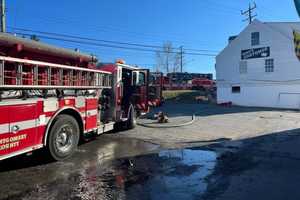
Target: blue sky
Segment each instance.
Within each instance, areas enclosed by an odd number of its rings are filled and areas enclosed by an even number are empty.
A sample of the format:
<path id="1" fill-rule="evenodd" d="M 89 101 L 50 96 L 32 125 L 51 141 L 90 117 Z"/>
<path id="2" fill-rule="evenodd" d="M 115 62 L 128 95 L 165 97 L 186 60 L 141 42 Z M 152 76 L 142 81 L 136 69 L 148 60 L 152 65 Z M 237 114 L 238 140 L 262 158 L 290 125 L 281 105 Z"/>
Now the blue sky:
<path id="1" fill-rule="evenodd" d="M 8 27 L 12 27 L 25 28 L 35 30 L 68 34 L 93 38 L 108 40 L 155 45 L 161 45 L 167 41 L 171 41 L 174 47 L 178 47 L 182 45 L 186 48 L 214 50 L 219 51 L 225 47 L 227 43 L 228 36 L 238 34 L 247 24 L 241 20 L 244 18 L 240 15 L 240 10 L 247 8 L 249 1 L 245 0 L 128 0 L 53 0 L 49 1 L 33 0 L 7 0 L 7 23 Z M 93 53 L 103 62 L 112 62 L 118 58 L 123 58 L 128 64 L 134 64 L 143 65 L 150 68 L 155 64 L 155 53 L 99 47 L 47 40 L 43 40 L 45 42 L 69 48 L 79 48 L 82 52 Z M 299 21 L 293 4 L 293 0 L 276 1 L 272 0 L 256 0 L 258 19 L 262 21 Z M 214 72 L 214 67 L 215 59 L 212 57 L 186 55 L 185 60 L 186 64 L 184 70 L 191 72 Z M 11 28 L 7 29 L 12 32 Z"/>

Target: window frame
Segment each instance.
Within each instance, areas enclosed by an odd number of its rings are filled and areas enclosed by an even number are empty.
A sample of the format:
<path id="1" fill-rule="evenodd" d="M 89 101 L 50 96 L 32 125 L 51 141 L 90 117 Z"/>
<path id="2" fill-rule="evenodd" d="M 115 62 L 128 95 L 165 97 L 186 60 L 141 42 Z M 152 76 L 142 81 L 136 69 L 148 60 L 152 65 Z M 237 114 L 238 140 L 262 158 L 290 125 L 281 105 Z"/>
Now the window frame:
<path id="1" fill-rule="evenodd" d="M 146 83 L 146 74 L 144 72 L 140 72 L 139 71 L 138 75 L 137 79 L 138 77 L 138 81 L 137 85 L 140 86 L 144 86 Z"/>
<path id="2" fill-rule="evenodd" d="M 241 86 L 232 86 L 231 89 L 231 93 L 234 94 L 240 94 L 241 92 Z"/>
<path id="3" fill-rule="evenodd" d="M 265 59 L 265 73 L 273 73 L 275 70 L 274 59 L 272 58 L 268 59 Z"/>
<path id="4" fill-rule="evenodd" d="M 256 46 L 260 45 L 260 32 L 252 32 L 251 35 L 251 46 Z"/>
<path id="5" fill-rule="evenodd" d="M 242 74 L 247 74 L 248 72 L 248 62 L 244 60 L 243 62 L 243 60 L 239 62 L 239 73 Z"/>

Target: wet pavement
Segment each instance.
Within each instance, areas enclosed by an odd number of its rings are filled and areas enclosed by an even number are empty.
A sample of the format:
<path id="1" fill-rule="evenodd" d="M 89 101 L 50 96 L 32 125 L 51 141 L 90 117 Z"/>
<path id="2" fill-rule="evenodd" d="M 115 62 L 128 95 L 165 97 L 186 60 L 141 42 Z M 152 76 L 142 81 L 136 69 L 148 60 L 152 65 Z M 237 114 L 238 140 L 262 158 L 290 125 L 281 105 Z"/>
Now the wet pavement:
<path id="1" fill-rule="evenodd" d="M 39 155 L 17 157 L 0 163 L 0 200 L 7 199 L 17 200 L 21 199 L 28 200 L 34 199 L 59 200 L 69 199 L 80 200 L 112 200 L 116 199 L 125 200 L 168 200 L 195 199 L 199 200 L 248 199 L 300 199 L 300 193 L 297 188 L 300 182 L 300 153 L 297 148 L 300 143 L 299 130 L 248 139 L 241 146 L 239 141 L 228 141 L 217 143 L 211 146 L 169 150 L 162 150 L 158 145 L 135 139 L 104 136 L 81 146 L 75 156 L 64 162 L 47 162 Z M 219 153 L 212 152 L 207 149 L 213 149 Z"/>
<path id="2" fill-rule="evenodd" d="M 114 199 L 167 199 L 198 199 L 205 191 L 207 187 L 206 177 L 212 173 L 216 163 L 216 153 L 197 149 L 161 150 L 157 145 L 134 139 L 112 139 L 108 136 L 104 136 L 81 146 L 75 156 L 64 162 L 50 162 L 45 160 L 41 155 L 25 156 L 17 157 L 0 163 L 0 178 L 1 182 L 0 189 L 0 199 L 76 199 L 90 200 L 91 199 L 107 200 Z"/>
<path id="3" fill-rule="evenodd" d="M 183 199 L 228 200 L 238 199 L 249 200 L 256 199 L 289 200 L 300 199 L 300 192 L 298 188 L 300 183 L 300 117 L 298 112 L 290 111 L 266 111 L 249 108 L 226 108 L 209 105 L 195 104 L 197 105 L 166 105 L 165 108 L 175 113 L 169 113 L 169 118 L 184 119 L 177 116 L 183 116 L 188 120 L 193 112 L 199 113 L 196 122 L 191 126 L 169 129 L 155 129 L 139 127 L 115 134 L 103 135 L 92 141 L 82 145 L 73 157 L 64 162 L 50 162 L 46 160 L 39 154 L 18 157 L 0 162 L 0 200 L 7 199 L 59 199 L 93 200 L 136 199 L 140 200 L 147 199 L 171 200 Z"/>
<path id="4" fill-rule="evenodd" d="M 161 199 L 167 200 L 176 199 L 198 199 L 199 196 L 205 192 L 207 186 L 205 178 L 210 175 L 215 165 L 216 157 L 215 153 L 207 151 L 186 149 L 181 150 L 172 150 L 162 151 L 158 153 L 121 160 L 116 161 L 113 165 L 116 168 L 112 172 L 108 171 L 103 177 L 113 177 L 116 179 L 111 181 L 113 188 L 106 194 L 113 194 L 113 197 L 117 199 L 154 199 L 152 200 Z"/>

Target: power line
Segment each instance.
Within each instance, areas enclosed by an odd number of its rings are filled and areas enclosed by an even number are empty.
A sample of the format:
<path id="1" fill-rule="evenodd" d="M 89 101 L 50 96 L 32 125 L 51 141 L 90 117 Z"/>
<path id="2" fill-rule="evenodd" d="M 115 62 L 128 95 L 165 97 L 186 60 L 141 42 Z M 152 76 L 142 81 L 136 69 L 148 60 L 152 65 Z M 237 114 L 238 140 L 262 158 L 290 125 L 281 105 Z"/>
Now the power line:
<path id="1" fill-rule="evenodd" d="M 101 32 L 105 32 L 124 33 L 128 36 L 132 36 L 140 38 L 152 38 L 151 40 L 154 38 L 159 38 L 159 36 L 152 36 L 148 34 L 138 33 L 133 32 L 125 31 L 121 29 L 115 29 L 103 27 L 97 26 L 91 26 L 85 25 L 85 29 L 101 31 Z M 63 24 L 70 23 L 68 24 L 72 23 L 74 25 L 79 25 L 77 24 L 82 22 L 74 22 L 66 20 L 58 21 L 52 19 L 48 19 L 40 17 L 36 17 L 36 15 L 33 19 L 42 22 L 46 21 L 55 23 L 55 24 L 59 23 Z M 179 41 L 171 40 L 178 43 L 184 43 L 181 41 Z M 167 39 L 160 39 L 165 41 Z M 124 35 L 123 33 L 122 35 Z"/>
<path id="2" fill-rule="evenodd" d="M 78 50 L 87 54 L 92 54 L 96 55 L 101 61 L 101 57 L 108 56 L 116 59 L 121 58 L 134 58 L 138 57 L 139 59 L 142 58 L 153 58 L 153 55 L 149 54 L 149 52 L 145 52 L 141 51 L 135 52 L 134 54 L 130 52 L 121 51 L 118 49 L 112 49 L 109 51 L 106 50 L 106 48 L 101 48 L 97 46 L 94 46 L 82 44 L 78 44 L 62 42 L 64 47 L 70 49 L 80 49 Z"/>
<path id="3" fill-rule="evenodd" d="M 22 28 L 18 28 L 9 26 L 9 28 L 13 29 L 14 30 L 29 32 L 42 34 L 49 35 L 57 36 L 62 37 L 72 38 L 76 39 L 92 41 L 102 42 L 115 44 L 119 44 L 133 46 L 143 47 L 156 48 L 161 48 L 161 46 L 150 45 L 138 44 L 134 43 L 120 42 L 108 40 L 95 39 L 91 38 L 83 37 L 79 36 L 75 36 L 66 34 L 64 34 L 49 32 L 39 31 L 27 29 Z"/>
<path id="4" fill-rule="evenodd" d="M 115 48 L 122 49 L 139 51 L 150 52 L 163 52 L 162 50 L 158 50 L 152 49 L 142 48 L 130 47 L 114 45 L 98 43 L 89 41 L 82 41 L 71 39 L 55 37 L 51 36 L 47 36 L 43 35 L 35 34 L 38 38 L 42 38 L 44 39 L 60 41 L 74 43 L 78 44 L 82 44 L 94 46 L 98 46 L 110 48 Z M 185 53 L 189 55 L 202 56 L 214 57 L 216 56 L 215 54 L 199 53 L 193 53 L 187 52 L 189 53 Z M 32 36 L 32 34 L 30 34 L 22 32 L 16 32 L 11 34 L 17 34 L 27 36 Z M 169 53 L 180 53 L 177 51 L 172 51 Z"/>
<path id="5" fill-rule="evenodd" d="M 84 24 L 84 28 L 86 29 L 93 30 L 97 30 L 103 32 L 111 31 L 114 32 L 121 33 L 119 32 L 126 33 L 121 36 L 126 35 L 130 36 L 129 35 L 133 36 L 140 38 L 156 38 L 162 41 L 166 41 L 169 40 L 175 42 L 179 44 L 194 44 L 195 42 L 189 43 L 191 42 L 183 41 L 178 41 L 179 38 L 184 38 L 185 41 L 186 37 L 185 37 L 174 35 L 173 36 L 169 34 L 166 36 L 160 35 L 155 35 L 143 32 L 134 32 L 122 29 L 120 29 L 120 25 L 118 24 L 117 28 L 113 26 L 108 26 L 110 27 L 104 26 L 100 26 L 94 23 L 91 25 L 86 23 L 82 23 L 82 21 L 68 18 L 56 18 L 52 15 L 51 18 L 45 18 L 45 16 L 44 15 L 40 16 L 35 15 L 34 17 L 32 16 L 25 16 L 35 20 L 36 20 L 43 23 L 47 22 L 54 23 L 57 25 L 57 23 L 63 24 L 64 26 L 67 24 L 71 24 L 77 26 L 80 24 Z M 209 44 L 199 40 L 198 42 L 197 40 L 197 44 L 201 44 L 204 46 L 211 45 L 211 41 Z M 166 39 L 166 38 L 171 36 L 178 39 Z M 224 45 L 220 43 L 214 43 L 220 47 Z M 16 6 L 12 8 L 16 9 Z M 211 10 L 216 10 L 214 9 L 208 9 Z M 238 14 L 240 13 L 235 13 Z M 165 38 L 160 38 L 163 37 Z"/>
<path id="6" fill-rule="evenodd" d="M 253 16 L 253 12 L 257 7 L 255 1 L 253 7 L 250 2 L 249 4 L 249 8 L 245 11 L 241 11 L 241 15 L 243 15 L 247 17 L 247 18 L 242 21 L 248 21 L 249 23 L 250 24 L 251 24 L 255 16 L 256 18 L 257 14 L 254 14 Z"/>
<path id="7" fill-rule="evenodd" d="M 46 35 L 56 36 L 60 37 L 77 39 L 82 40 L 92 41 L 108 43 L 122 45 L 134 46 L 141 47 L 153 48 L 162 49 L 162 47 L 157 45 L 140 44 L 136 43 L 123 42 L 107 40 L 97 39 L 84 37 L 71 35 L 58 33 L 49 32 L 33 30 L 29 29 L 13 27 L 9 26 L 10 29 L 21 31 L 36 33 Z M 215 50 L 199 49 L 186 49 L 186 50 L 198 52 L 207 52 L 216 53 L 219 52 Z M 174 48 L 172 49 L 176 49 L 180 50 L 180 48 Z"/>
<path id="8" fill-rule="evenodd" d="M 218 53 L 221 51 L 216 50 L 212 50 L 198 49 L 184 48 L 184 49 L 188 51 L 199 52 L 209 52 L 214 53 Z"/>

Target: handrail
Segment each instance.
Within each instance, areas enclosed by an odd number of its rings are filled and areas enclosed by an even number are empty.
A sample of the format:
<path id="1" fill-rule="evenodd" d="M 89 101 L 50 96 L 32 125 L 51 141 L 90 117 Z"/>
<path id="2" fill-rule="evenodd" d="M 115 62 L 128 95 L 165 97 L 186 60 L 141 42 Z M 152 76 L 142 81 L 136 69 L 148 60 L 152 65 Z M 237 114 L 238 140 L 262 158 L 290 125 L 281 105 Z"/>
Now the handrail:
<path id="1" fill-rule="evenodd" d="M 4 61 L 13 62 L 28 64 L 42 66 L 49 67 L 60 68 L 74 70 L 78 70 L 90 72 L 95 72 L 100 73 L 111 74 L 113 73 L 101 70 L 95 69 L 91 69 L 79 67 L 64 65 L 51 63 L 39 61 L 30 60 L 17 58 L 10 57 L 0 56 L 0 60 Z"/>
<path id="2" fill-rule="evenodd" d="M 0 89 L 69 89 L 83 89 L 112 88 L 112 73 L 100 70 L 69 66 L 38 61 L 1 56 L 0 57 Z"/>

